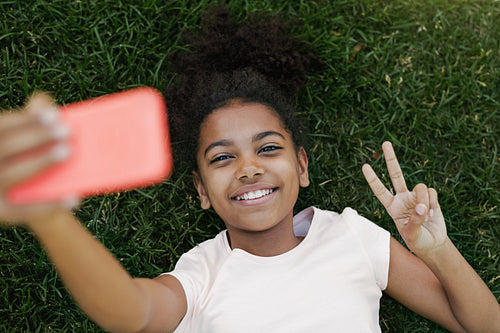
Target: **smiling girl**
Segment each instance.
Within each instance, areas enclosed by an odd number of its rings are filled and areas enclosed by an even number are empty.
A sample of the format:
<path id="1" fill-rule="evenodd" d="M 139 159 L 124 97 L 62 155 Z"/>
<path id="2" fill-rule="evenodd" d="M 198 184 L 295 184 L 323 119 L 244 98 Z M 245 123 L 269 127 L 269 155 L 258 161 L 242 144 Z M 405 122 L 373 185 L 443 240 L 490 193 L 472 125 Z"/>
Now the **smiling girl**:
<path id="1" fill-rule="evenodd" d="M 65 284 L 81 308 L 103 328 L 120 332 L 379 332 L 379 301 L 383 291 L 409 308 L 455 332 L 500 332 L 500 312 L 496 299 L 447 237 L 444 219 L 438 203 L 436 191 L 421 183 L 409 192 L 390 142 L 382 145 L 395 196 L 385 187 L 369 165 L 363 166 L 363 172 L 372 190 L 391 216 L 412 254 L 381 228 L 347 208 L 341 214 L 311 207 L 294 216 L 292 212 L 301 188 L 309 185 L 308 160 L 293 111 L 293 96 L 305 78 L 304 68 L 319 63 L 313 55 L 296 53 L 293 39 L 286 35 L 279 21 L 251 22 L 239 28 L 230 20 L 226 9 L 218 7 L 203 20 L 203 34 L 189 37 L 192 52 L 173 55 L 173 66 L 179 70 L 180 80 L 166 93 L 173 139 L 177 143 L 178 158 L 190 165 L 202 208 L 215 210 L 227 228 L 214 238 L 200 244 L 182 256 L 173 271 L 152 279 L 132 278 L 119 263 L 74 217 L 67 202 L 13 207 L 0 196 L 0 219 L 7 224 L 23 225 L 32 230 L 46 249 Z M 45 95 L 35 95 L 22 112 L 2 115 L 0 126 L 0 190 L 2 195 L 11 186 L 67 157 L 66 139 L 70 135 L 49 112 L 53 102 Z M 52 146 L 52 150 L 29 160 L 18 161 L 15 157 L 39 145 Z"/>

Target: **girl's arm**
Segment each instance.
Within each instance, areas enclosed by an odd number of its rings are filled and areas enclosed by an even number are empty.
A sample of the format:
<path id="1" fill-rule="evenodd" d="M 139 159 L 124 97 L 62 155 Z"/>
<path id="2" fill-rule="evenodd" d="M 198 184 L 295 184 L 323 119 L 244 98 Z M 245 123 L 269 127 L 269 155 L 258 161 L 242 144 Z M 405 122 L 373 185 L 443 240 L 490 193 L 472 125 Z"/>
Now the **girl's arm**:
<path id="1" fill-rule="evenodd" d="M 105 247 L 99 242 L 68 212 L 61 211 L 44 220 L 31 220 L 29 227 L 43 245 L 56 268 L 65 285 L 81 309 L 98 324 L 105 329 L 116 332 L 169 332 L 173 331 L 183 317 L 186 310 L 186 302 L 182 287 L 176 279 L 169 276 L 161 279 L 162 283 L 157 280 L 145 279 L 133 279 Z"/>
<path id="2" fill-rule="evenodd" d="M 465 260 L 448 238 L 443 216 L 438 203 L 436 190 L 429 189 L 423 184 L 417 185 L 411 193 L 408 190 L 391 144 L 386 142 L 383 146 L 387 166 L 396 194 L 392 196 L 368 165 L 363 166 L 363 172 L 371 188 L 393 219 L 407 246 L 416 256 L 410 253 L 394 240 L 391 240 L 391 253 L 387 293 L 416 312 L 442 325 L 455 332 L 500 332 L 500 308 L 494 296 L 481 279 Z"/>
<path id="3" fill-rule="evenodd" d="M 10 205 L 5 198 L 5 194 L 10 187 L 65 159 L 70 154 L 65 141 L 69 134 L 57 121 L 57 115 L 53 110 L 52 100 L 46 95 L 36 95 L 28 104 L 22 112 L 5 112 L 0 115 L 0 225 L 23 225 L 33 232 L 45 248 L 69 291 L 83 310 L 101 326 L 108 330 L 121 332 L 156 331 L 173 331 L 186 312 L 186 302 L 184 293 L 180 284 L 175 278 L 168 276 L 156 280 L 144 279 L 133 279 L 119 263 L 80 223 L 72 214 L 70 208 L 76 203 L 72 200 L 43 204 L 21 205 Z M 28 159 L 25 152 L 31 152 Z"/>
<path id="4" fill-rule="evenodd" d="M 493 295 L 476 273 L 452 245 L 454 254 L 443 256 L 437 270 L 445 273 L 446 277 L 438 277 L 434 268 L 430 268 L 428 264 L 408 251 L 396 239 L 391 239 L 391 253 L 388 285 L 385 291 L 388 295 L 415 312 L 443 326 L 452 332 L 500 332 L 498 312 L 498 305 Z"/>

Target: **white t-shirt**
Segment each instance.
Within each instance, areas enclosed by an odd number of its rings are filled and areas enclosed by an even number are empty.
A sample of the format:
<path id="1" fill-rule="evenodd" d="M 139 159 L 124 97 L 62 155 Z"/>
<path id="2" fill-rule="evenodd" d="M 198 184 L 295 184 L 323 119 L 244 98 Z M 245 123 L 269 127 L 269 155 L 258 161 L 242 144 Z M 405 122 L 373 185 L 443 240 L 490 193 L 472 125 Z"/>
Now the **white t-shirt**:
<path id="1" fill-rule="evenodd" d="M 297 236 L 306 236 L 300 244 L 286 253 L 271 257 L 259 257 L 240 249 L 231 250 L 225 230 L 214 238 L 200 244 L 180 257 L 173 272 L 168 273 L 177 278 L 183 286 L 187 299 L 187 312 L 175 332 L 251 333 L 264 332 L 268 333 L 317 332 L 380 332 L 379 319 L 379 301 L 388 279 L 390 234 L 348 207 L 340 214 L 311 207 L 294 216 L 294 231 Z"/>

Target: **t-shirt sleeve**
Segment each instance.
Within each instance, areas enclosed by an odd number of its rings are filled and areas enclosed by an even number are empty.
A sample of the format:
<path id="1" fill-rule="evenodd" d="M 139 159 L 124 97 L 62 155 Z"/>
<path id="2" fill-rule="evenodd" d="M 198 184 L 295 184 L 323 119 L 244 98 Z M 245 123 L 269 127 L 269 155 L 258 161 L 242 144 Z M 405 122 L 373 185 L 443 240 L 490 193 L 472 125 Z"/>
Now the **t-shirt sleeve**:
<path id="1" fill-rule="evenodd" d="M 189 324 L 195 314 L 198 310 L 199 302 L 211 284 L 214 272 L 216 272 L 222 261 L 224 254 L 224 248 L 221 244 L 225 243 L 221 233 L 213 239 L 203 242 L 182 255 L 177 262 L 173 271 L 166 273 L 175 277 L 181 284 L 186 295 L 187 307 L 186 314 L 175 332 L 189 331 Z"/>
<path id="2" fill-rule="evenodd" d="M 355 231 L 360 241 L 361 246 L 371 263 L 377 284 L 382 290 L 386 289 L 388 281 L 389 264 L 390 254 L 390 233 L 369 220 L 361 216 L 354 210 L 350 208 L 346 208 L 341 214 L 347 218 L 349 226 Z"/>
<path id="3" fill-rule="evenodd" d="M 174 270 L 165 274 L 173 276 L 181 283 L 186 297 L 187 307 L 185 315 L 175 332 L 182 332 L 186 330 L 186 325 L 188 325 L 194 313 L 198 298 L 202 292 L 203 280 L 207 278 L 208 272 L 206 265 L 204 261 L 204 256 L 200 255 L 200 251 L 198 247 L 195 247 L 181 256 L 175 266 Z"/>
<path id="4" fill-rule="evenodd" d="M 202 270 L 203 263 L 199 261 L 201 261 L 199 256 L 196 256 L 196 249 L 192 249 L 181 256 L 175 266 L 174 270 L 165 274 L 171 275 L 178 279 L 182 286 L 186 295 L 188 307 L 193 303 L 198 288 L 197 283 L 195 283 L 197 277 L 203 274 L 201 270 Z"/>

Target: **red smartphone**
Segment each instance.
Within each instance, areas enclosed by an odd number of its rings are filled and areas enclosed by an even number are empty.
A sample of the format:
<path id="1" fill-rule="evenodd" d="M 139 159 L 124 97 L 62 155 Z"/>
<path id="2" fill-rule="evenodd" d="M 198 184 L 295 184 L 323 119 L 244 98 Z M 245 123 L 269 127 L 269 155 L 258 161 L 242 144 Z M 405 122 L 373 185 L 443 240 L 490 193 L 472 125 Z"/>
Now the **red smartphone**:
<path id="1" fill-rule="evenodd" d="M 70 139 L 71 155 L 69 159 L 14 187 L 7 192 L 7 200 L 13 204 L 41 203 L 62 200 L 70 196 L 80 198 L 125 190 L 152 185 L 160 182 L 169 176 L 173 167 L 165 101 L 159 91 L 148 87 L 141 87 L 59 107 L 60 109 L 60 120 L 71 129 Z"/>

